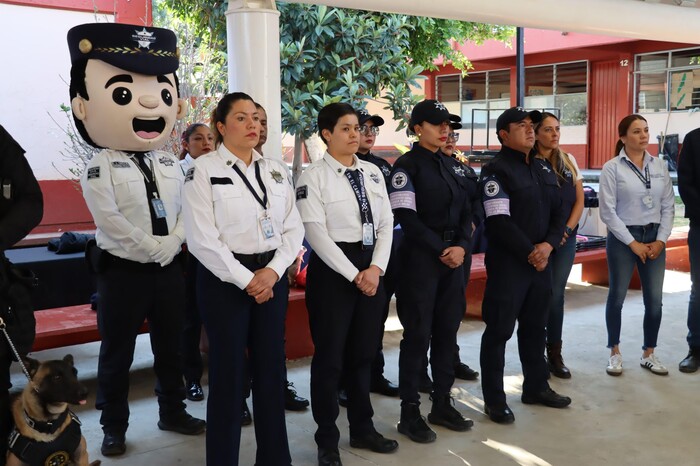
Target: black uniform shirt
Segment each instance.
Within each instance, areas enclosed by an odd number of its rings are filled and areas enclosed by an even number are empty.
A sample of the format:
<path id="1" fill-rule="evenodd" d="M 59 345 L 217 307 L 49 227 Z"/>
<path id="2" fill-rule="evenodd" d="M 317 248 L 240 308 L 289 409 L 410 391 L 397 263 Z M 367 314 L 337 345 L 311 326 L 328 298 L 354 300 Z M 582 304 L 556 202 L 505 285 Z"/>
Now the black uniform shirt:
<path id="1" fill-rule="evenodd" d="M 24 237 L 41 221 L 43 214 L 43 197 L 38 183 L 27 160 L 24 156 L 24 151 L 0 124 L 0 252 L 8 249 Z"/>
<path id="2" fill-rule="evenodd" d="M 470 205 L 471 209 L 471 221 L 476 226 L 480 225 L 484 219 L 484 213 L 480 190 L 479 189 L 479 183 L 478 176 L 474 169 L 465 163 L 464 163 L 453 157 L 463 167 L 465 171 L 467 195 L 467 201 Z"/>
<path id="3" fill-rule="evenodd" d="M 460 246 L 466 251 L 470 250 L 471 215 L 470 206 L 467 200 L 467 178 L 465 169 L 459 162 L 449 157 L 445 157 L 440 151 L 433 153 L 416 144 L 411 150 L 399 158 L 394 165 L 389 189 L 391 205 L 396 219 L 401 226 L 406 239 L 430 248 L 438 256 L 448 246 Z"/>
<path id="4" fill-rule="evenodd" d="M 690 219 L 693 225 L 700 220 L 700 127 L 690 132 L 685 136 L 679 157 L 677 173 L 678 175 L 678 187 L 679 193 L 685 205 L 685 217 Z"/>
<path id="5" fill-rule="evenodd" d="M 557 249 L 563 236 L 564 223 L 566 219 L 563 210 L 555 173 L 547 162 L 531 157 L 529 165 L 526 161 L 526 154 L 504 146 L 494 159 L 487 163 L 481 170 L 481 187 L 485 216 L 486 233 L 488 240 L 488 251 L 509 253 L 525 263 L 535 244 L 545 241 Z"/>
<path id="6" fill-rule="evenodd" d="M 375 165 L 380 169 L 385 180 L 386 186 L 388 191 L 390 184 L 390 179 L 392 167 L 391 164 L 384 159 L 380 157 L 376 156 L 370 152 L 366 154 L 362 154 L 358 152 L 356 154 L 359 159 L 365 161 L 369 162 Z"/>

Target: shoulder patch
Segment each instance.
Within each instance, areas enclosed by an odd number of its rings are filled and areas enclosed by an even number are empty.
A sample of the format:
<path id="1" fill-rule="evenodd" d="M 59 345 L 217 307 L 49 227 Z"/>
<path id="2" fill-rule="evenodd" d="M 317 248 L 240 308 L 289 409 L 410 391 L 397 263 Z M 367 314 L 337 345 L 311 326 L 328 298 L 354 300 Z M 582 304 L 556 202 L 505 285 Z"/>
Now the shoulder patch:
<path id="1" fill-rule="evenodd" d="M 510 216 L 510 200 L 508 194 L 502 188 L 501 184 L 495 176 L 489 175 L 483 181 L 483 194 L 482 198 L 485 216 L 489 217 L 497 215 L 503 215 Z"/>
<path id="2" fill-rule="evenodd" d="M 87 178 L 88 180 L 92 179 L 96 179 L 100 178 L 100 168 L 101 167 L 98 166 L 94 167 L 88 168 L 87 173 Z"/>
<path id="3" fill-rule="evenodd" d="M 391 178 L 391 184 L 393 188 L 398 190 L 403 188 L 407 185 L 408 181 L 408 177 L 406 173 L 402 171 L 397 171 Z"/>
<path id="4" fill-rule="evenodd" d="M 306 199 L 308 196 L 308 186 L 304 185 L 305 186 L 300 186 L 296 188 L 296 200 Z"/>
<path id="5" fill-rule="evenodd" d="M 495 197 L 500 191 L 500 186 L 497 181 L 493 180 L 490 180 L 485 182 L 484 187 L 484 195 L 487 197 Z"/>
<path id="6" fill-rule="evenodd" d="M 193 180 L 195 171 L 195 167 L 192 167 L 188 169 L 185 175 L 185 182 L 188 182 Z"/>
<path id="7" fill-rule="evenodd" d="M 132 166 L 127 162 L 125 161 L 114 161 L 110 164 L 115 168 L 128 168 Z"/>

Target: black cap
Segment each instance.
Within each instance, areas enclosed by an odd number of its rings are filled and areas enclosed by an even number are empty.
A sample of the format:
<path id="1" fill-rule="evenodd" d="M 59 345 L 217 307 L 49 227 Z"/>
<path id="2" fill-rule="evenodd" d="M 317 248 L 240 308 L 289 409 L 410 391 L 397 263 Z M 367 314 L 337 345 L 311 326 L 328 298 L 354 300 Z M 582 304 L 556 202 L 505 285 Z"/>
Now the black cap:
<path id="1" fill-rule="evenodd" d="M 451 128 L 451 129 L 456 130 L 464 128 L 462 127 L 464 126 L 460 123 L 454 122 L 450 124 Z"/>
<path id="2" fill-rule="evenodd" d="M 529 117 L 534 124 L 539 123 L 542 119 L 542 113 L 536 110 L 530 111 L 525 110 L 521 107 L 512 107 L 505 111 L 498 117 L 496 127 L 497 134 L 501 129 L 507 129 L 510 123 L 516 123 L 522 121 L 526 118 Z"/>
<path id="3" fill-rule="evenodd" d="M 377 115 L 371 115 L 368 111 L 364 109 L 357 110 L 357 115 L 359 122 L 360 126 L 364 125 L 364 123 L 371 120 L 376 127 L 384 125 L 384 120 L 381 116 Z"/>
<path id="4" fill-rule="evenodd" d="M 462 120 L 459 116 L 449 113 L 446 107 L 440 102 L 436 100 L 428 99 L 417 104 L 412 111 L 409 126 L 412 132 L 415 124 L 420 124 L 426 121 L 432 124 L 437 125 L 449 120 L 452 123 L 458 123 Z"/>
<path id="5" fill-rule="evenodd" d="M 167 29 L 137 25 L 110 23 L 90 23 L 76 26 L 69 30 L 67 37 L 72 65 L 90 59 L 97 59 L 124 70 L 145 75 L 162 75 L 176 72 L 179 65 L 179 51 L 177 47 L 177 40 L 173 31 Z"/>

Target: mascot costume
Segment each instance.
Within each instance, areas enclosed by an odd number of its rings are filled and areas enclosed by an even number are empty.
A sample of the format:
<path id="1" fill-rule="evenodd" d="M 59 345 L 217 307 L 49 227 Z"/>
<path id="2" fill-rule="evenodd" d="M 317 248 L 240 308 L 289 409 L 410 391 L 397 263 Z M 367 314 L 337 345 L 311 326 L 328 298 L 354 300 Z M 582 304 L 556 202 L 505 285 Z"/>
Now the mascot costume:
<path id="1" fill-rule="evenodd" d="M 170 136 L 176 120 L 184 116 L 187 108 L 179 96 L 176 72 L 179 62 L 175 33 L 166 29 L 114 23 L 94 23 L 76 26 L 67 33 L 72 66 L 70 86 L 71 107 L 78 131 L 89 145 L 102 149 L 87 165 L 81 179 L 83 194 L 96 225 L 96 242 L 88 245 L 86 253 L 89 265 L 97 278 L 97 321 L 102 341 L 99 354 L 96 408 L 102 411 L 100 420 L 104 434 L 101 451 L 106 456 L 123 454 L 126 449 L 125 437 L 129 419 L 129 371 L 133 358 L 136 336 L 147 318 L 157 380 L 155 389 L 159 406 L 158 428 L 188 435 L 201 434 L 206 423 L 187 414 L 179 348 L 184 316 L 184 279 L 180 253 L 185 236 L 181 212 L 181 189 L 184 179 L 176 156 L 158 150 Z"/>

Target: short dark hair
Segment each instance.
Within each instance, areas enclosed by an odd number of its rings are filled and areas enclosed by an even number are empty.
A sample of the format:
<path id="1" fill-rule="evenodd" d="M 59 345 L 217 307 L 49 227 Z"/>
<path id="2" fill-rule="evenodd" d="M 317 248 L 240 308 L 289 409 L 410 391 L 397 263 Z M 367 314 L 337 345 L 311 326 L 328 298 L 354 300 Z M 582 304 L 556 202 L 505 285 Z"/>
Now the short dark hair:
<path id="1" fill-rule="evenodd" d="M 344 116 L 349 114 L 356 115 L 355 109 L 350 105 L 346 103 L 332 103 L 322 108 L 319 113 L 317 118 L 318 130 L 319 135 L 326 145 L 328 143 L 322 134 L 322 131 L 327 129 L 332 133 L 339 119 Z"/>
<path id="2" fill-rule="evenodd" d="M 198 128 L 203 127 L 210 128 L 206 124 L 202 123 L 193 123 L 188 126 L 183 132 L 181 136 L 181 141 L 182 143 L 186 142 L 189 143 L 189 140 L 192 135 Z M 187 154 L 187 150 L 183 147 L 179 155 L 180 160 L 184 159 Z"/>
<path id="3" fill-rule="evenodd" d="M 235 92 L 224 95 L 218 103 L 215 110 L 213 111 L 211 119 L 211 129 L 215 137 L 215 142 L 218 147 L 223 141 L 223 137 L 219 132 L 217 126 L 218 121 L 225 124 L 225 120 L 232 106 L 239 100 L 247 100 L 256 103 L 248 94 L 241 92 Z"/>

